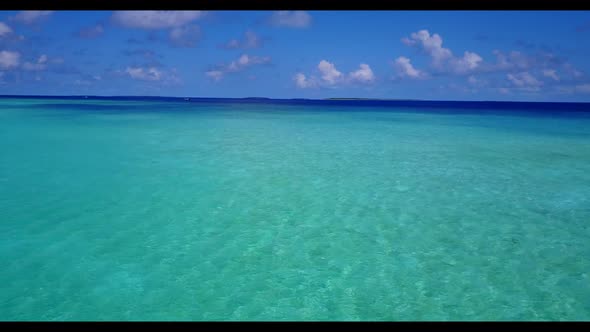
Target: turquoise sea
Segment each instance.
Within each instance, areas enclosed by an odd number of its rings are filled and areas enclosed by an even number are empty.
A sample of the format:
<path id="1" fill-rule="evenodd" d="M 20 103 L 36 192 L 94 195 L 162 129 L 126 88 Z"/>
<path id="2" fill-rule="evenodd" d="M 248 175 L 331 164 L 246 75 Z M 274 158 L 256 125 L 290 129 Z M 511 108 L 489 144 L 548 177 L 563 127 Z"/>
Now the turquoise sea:
<path id="1" fill-rule="evenodd" d="M 2 98 L 0 108 L 0 320 L 536 320 L 590 320 L 590 105 L 573 110 L 541 107 L 537 104 L 483 104 L 478 107 L 453 103 L 417 106 L 411 103 L 234 101 L 230 100 L 86 99 Z"/>

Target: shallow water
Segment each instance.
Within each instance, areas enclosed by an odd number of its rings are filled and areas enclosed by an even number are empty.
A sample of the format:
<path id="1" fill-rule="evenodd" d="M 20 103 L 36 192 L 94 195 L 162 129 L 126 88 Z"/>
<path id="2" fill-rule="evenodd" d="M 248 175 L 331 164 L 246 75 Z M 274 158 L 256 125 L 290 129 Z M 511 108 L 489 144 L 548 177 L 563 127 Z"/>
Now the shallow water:
<path id="1" fill-rule="evenodd" d="M 497 111 L 449 112 L 439 109 L 381 108 L 341 106 L 137 101 L 95 101 L 0 99 L 0 297 L 0 320 L 590 320 L 590 113 Z"/>

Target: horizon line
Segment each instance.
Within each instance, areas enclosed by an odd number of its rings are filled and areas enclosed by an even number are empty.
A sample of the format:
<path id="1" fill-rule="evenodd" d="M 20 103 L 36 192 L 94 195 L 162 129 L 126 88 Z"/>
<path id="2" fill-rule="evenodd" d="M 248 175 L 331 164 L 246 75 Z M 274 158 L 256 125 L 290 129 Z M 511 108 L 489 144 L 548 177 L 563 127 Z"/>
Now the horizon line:
<path id="1" fill-rule="evenodd" d="M 163 98 L 188 99 L 231 99 L 242 100 L 246 99 L 275 100 L 297 100 L 320 101 L 404 101 L 427 102 L 465 102 L 488 103 L 492 102 L 501 103 L 550 103 L 573 104 L 590 104 L 590 101 L 530 101 L 508 100 L 447 100 L 425 99 L 413 99 L 391 98 L 374 98 L 352 97 L 338 97 L 316 98 L 281 98 L 259 97 L 254 96 L 246 97 L 207 97 L 173 96 L 134 95 L 86 95 L 82 94 L 70 95 L 34 95 L 20 94 L 16 95 L 12 94 L 0 94 L 0 98 L 11 98 L 15 97 L 24 98 L 40 98 L 46 98 L 73 97 L 85 99 L 88 98 Z"/>

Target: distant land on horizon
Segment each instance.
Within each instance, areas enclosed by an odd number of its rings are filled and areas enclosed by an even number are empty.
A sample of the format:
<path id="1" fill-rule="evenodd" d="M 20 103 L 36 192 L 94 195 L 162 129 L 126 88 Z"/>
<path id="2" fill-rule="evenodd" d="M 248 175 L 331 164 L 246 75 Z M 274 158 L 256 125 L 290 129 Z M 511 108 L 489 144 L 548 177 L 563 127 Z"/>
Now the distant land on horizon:
<path id="1" fill-rule="evenodd" d="M 280 98 L 258 97 L 198 97 L 176 96 L 154 96 L 132 95 L 28 95 L 24 94 L 20 95 L 4 95 L 0 94 L 0 98 L 32 98 L 43 99 L 41 98 L 54 99 L 64 98 L 73 99 L 128 99 L 132 98 L 139 99 L 174 99 L 215 100 L 256 100 L 279 101 L 291 100 L 298 101 L 385 101 L 416 102 L 438 102 L 461 103 L 514 103 L 529 104 L 533 103 L 538 104 L 585 104 L 590 105 L 590 102 L 586 102 L 578 101 L 574 102 L 566 101 L 546 101 L 492 100 L 447 100 L 425 99 L 380 98 L 341 97 L 319 98 Z"/>

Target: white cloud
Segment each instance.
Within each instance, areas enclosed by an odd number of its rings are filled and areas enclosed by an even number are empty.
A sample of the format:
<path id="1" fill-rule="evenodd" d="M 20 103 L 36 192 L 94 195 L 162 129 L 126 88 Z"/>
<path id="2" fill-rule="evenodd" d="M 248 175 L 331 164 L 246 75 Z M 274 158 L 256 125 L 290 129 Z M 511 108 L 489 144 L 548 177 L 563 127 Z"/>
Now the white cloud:
<path id="1" fill-rule="evenodd" d="M 20 53 L 11 51 L 7 51 L 3 50 L 5 51 L 0 51 L 0 68 L 5 69 L 17 68 L 20 62 Z"/>
<path id="2" fill-rule="evenodd" d="M 542 84 L 543 83 L 539 81 L 533 76 L 527 72 L 520 72 L 522 73 L 514 74 L 507 74 L 507 78 L 516 86 L 520 87 L 527 86 L 538 86 Z"/>
<path id="3" fill-rule="evenodd" d="M 222 79 L 224 74 L 221 70 L 211 70 L 206 72 L 205 71 L 206 76 L 210 78 L 215 81 L 218 81 Z"/>
<path id="4" fill-rule="evenodd" d="M 358 67 L 360 67 L 358 70 L 354 71 L 349 74 L 350 79 L 354 82 L 365 83 L 370 83 L 374 81 L 375 77 L 373 72 L 369 65 L 363 63 Z"/>
<path id="5" fill-rule="evenodd" d="M 112 16 L 112 20 L 123 27 L 145 29 L 163 29 L 180 27 L 200 18 L 205 14 L 203 11 L 115 11 Z"/>
<path id="6" fill-rule="evenodd" d="M 536 79 L 534 76 L 527 72 L 522 72 L 515 74 L 507 74 L 507 79 L 515 86 L 523 90 L 530 91 L 538 91 L 543 84 L 543 82 Z"/>
<path id="7" fill-rule="evenodd" d="M 479 54 L 469 51 L 465 51 L 462 56 L 455 56 L 450 49 L 443 47 L 443 38 L 436 33 L 432 34 L 427 30 L 420 30 L 401 40 L 406 45 L 419 49 L 431 59 L 431 66 L 436 73 L 468 76 L 477 73 L 497 73 L 504 72 L 510 85 L 502 88 L 507 90 L 497 90 L 502 93 L 523 92 L 533 92 L 538 91 L 545 86 L 544 82 L 532 75 L 537 72 L 554 81 L 560 81 L 564 77 L 571 77 L 576 80 L 582 77 L 582 73 L 568 64 L 561 58 L 550 53 L 544 52 L 528 55 L 518 51 L 503 52 L 498 50 L 494 50 L 495 62 L 486 62 Z M 394 65 L 399 77 L 420 77 L 420 72 L 415 70 L 406 58 L 401 57 Z M 472 87 L 481 87 L 489 85 L 487 81 L 470 76 L 466 79 Z M 558 77 L 557 72 L 561 73 Z"/>
<path id="8" fill-rule="evenodd" d="M 534 61 L 535 60 L 518 51 L 512 51 L 507 55 L 502 52 L 498 50 L 494 50 L 493 53 L 496 57 L 496 64 L 492 66 L 491 70 L 526 70 L 532 67 Z"/>
<path id="9" fill-rule="evenodd" d="M 127 67 L 124 71 L 116 70 L 115 74 L 123 75 L 135 80 L 150 82 L 156 82 L 160 85 L 177 85 L 182 84 L 182 80 L 179 78 L 177 70 L 174 68 L 167 70 L 161 69 L 154 66 L 148 66 L 146 67 Z M 99 76 L 91 76 L 92 79 L 97 81 L 103 78 Z"/>
<path id="10" fill-rule="evenodd" d="M 25 62 L 22 67 L 24 70 L 31 71 L 40 71 L 45 70 L 47 66 L 46 64 L 48 60 L 48 59 L 47 55 L 41 55 L 36 62 L 33 63 L 29 62 Z"/>
<path id="11" fill-rule="evenodd" d="M 453 71 L 457 74 L 465 73 L 473 70 L 477 68 L 483 60 L 478 54 L 471 52 L 465 51 L 463 58 L 455 59 L 451 61 Z"/>
<path id="12" fill-rule="evenodd" d="M 154 67 L 145 68 L 139 67 L 126 67 L 125 73 L 129 75 L 133 79 L 147 81 L 157 81 L 161 80 L 163 76 L 161 71 Z"/>
<path id="13" fill-rule="evenodd" d="M 205 74 L 208 77 L 216 81 L 221 80 L 226 74 L 238 72 L 255 65 L 260 65 L 267 64 L 271 62 L 271 58 L 267 56 L 263 57 L 257 56 L 252 56 L 247 54 L 243 54 L 236 60 L 231 61 L 228 65 L 223 64 L 216 67 L 217 68 L 206 71 Z"/>
<path id="14" fill-rule="evenodd" d="M 253 31 L 249 30 L 245 32 L 244 40 L 233 39 L 226 43 L 223 47 L 230 49 L 251 49 L 260 47 L 262 45 L 262 41 Z"/>
<path id="15" fill-rule="evenodd" d="M 172 45 L 179 47 L 194 47 L 197 43 L 200 38 L 201 34 L 199 26 L 193 25 L 189 25 L 187 26 L 177 27 L 172 29 L 169 34 L 169 40 Z"/>
<path id="16" fill-rule="evenodd" d="M 315 76 L 316 75 L 307 76 L 303 73 L 297 73 L 293 76 L 293 80 L 296 86 L 300 88 L 332 87 L 344 84 L 357 83 L 368 84 L 375 81 L 375 76 L 372 70 L 368 64 L 362 63 L 359 65 L 359 69 L 351 72 L 346 75 L 337 69 L 334 64 L 326 60 L 321 60 L 317 66 L 319 77 Z"/>
<path id="17" fill-rule="evenodd" d="M 293 78 L 297 87 L 304 88 L 308 87 L 309 86 L 309 82 L 306 77 L 303 73 L 297 73 Z"/>
<path id="18" fill-rule="evenodd" d="M 543 70 L 543 74 L 546 78 L 547 77 L 551 78 L 556 81 L 560 81 L 560 79 L 556 73 L 556 70 L 552 69 L 547 69 Z"/>
<path id="19" fill-rule="evenodd" d="M 318 67 L 319 71 L 320 71 L 322 80 L 326 82 L 327 84 L 331 85 L 337 83 L 342 77 L 342 73 L 335 68 L 334 64 L 329 62 L 325 60 L 321 60 L 317 67 Z"/>
<path id="20" fill-rule="evenodd" d="M 430 35 L 429 30 L 420 30 L 420 31 L 412 33 L 409 38 L 403 38 L 402 41 L 405 44 L 409 46 L 417 46 L 430 56 L 432 56 L 433 66 L 438 67 L 442 66 L 443 62 L 448 59 L 452 57 L 452 53 L 449 49 L 442 47 L 443 39 L 437 34 Z"/>
<path id="21" fill-rule="evenodd" d="M 311 78 L 305 77 L 307 76 L 302 73 L 297 73 L 293 78 L 297 87 L 300 88 L 313 88 L 318 86 L 318 82 L 315 78 Z"/>
<path id="22" fill-rule="evenodd" d="M 271 59 L 272 58 L 268 57 L 250 56 L 246 54 L 242 54 L 237 61 L 233 61 L 226 67 L 230 71 L 239 71 L 245 68 L 253 65 L 264 64 L 270 63 Z"/>
<path id="23" fill-rule="evenodd" d="M 293 28 L 304 28 L 310 26 L 312 21 L 311 16 L 307 12 L 303 11 L 276 11 L 271 15 L 270 20 L 271 24 L 277 26 L 281 26 Z"/>
<path id="24" fill-rule="evenodd" d="M 406 77 L 416 79 L 425 78 L 427 74 L 413 67 L 410 59 L 402 56 L 400 56 L 395 60 L 393 65 L 395 70 L 398 77 Z"/>
<path id="25" fill-rule="evenodd" d="M 0 38 L 10 34 L 13 32 L 12 28 L 11 28 L 6 24 L 2 22 L 0 22 Z"/>
<path id="26" fill-rule="evenodd" d="M 293 76 L 293 80 L 298 88 L 303 88 L 332 87 L 336 87 L 340 85 L 355 83 L 369 84 L 375 82 L 375 75 L 369 65 L 365 63 L 359 64 L 359 69 L 352 71 L 346 75 L 339 71 L 334 64 L 326 60 L 321 60 L 317 66 L 319 77 L 314 75 L 308 76 L 302 73 L 298 73 Z"/>
<path id="27" fill-rule="evenodd" d="M 54 11 L 21 11 L 16 15 L 12 18 L 12 19 L 17 22 L 29 25 L 32 24 L 39 22 L 44 19 L 49 17 L 53 12 Z"/>
<path id="28" fill-rule="evenodd" d="M 412 33 L 409 38 L 402 38 L 402 42 L 408 46 L 417 47 L 429 56 L 430 56 L 432 61 L 431 64 L 437 70 L 450 72 L 454 74 L 464 74 L 474 70 L 479 67 L 480 64 L 483 60 L 481 56 L 473 52 L 466 51 L 461 59 L 454 56 L 451 50 L 442 46 L 443 40 L 441 36 L 435 33 L 431 35 L 428 30 L 420 30 L 420 31 Z"/>

